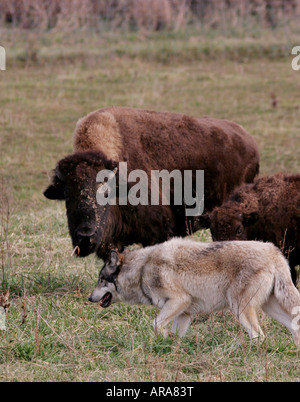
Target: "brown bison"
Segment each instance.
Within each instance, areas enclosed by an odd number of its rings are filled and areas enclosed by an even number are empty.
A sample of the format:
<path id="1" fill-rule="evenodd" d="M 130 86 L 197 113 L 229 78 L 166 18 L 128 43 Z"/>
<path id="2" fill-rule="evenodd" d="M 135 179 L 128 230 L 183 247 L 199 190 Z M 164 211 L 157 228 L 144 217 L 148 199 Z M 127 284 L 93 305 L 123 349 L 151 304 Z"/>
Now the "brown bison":
<path id="1" fill-rule="evenodd" d="M 169 205 L 135 205 L 122 203 L 117 199 L 116 205 L 99 205 L 96 198 L 97 188 L 104 183 L 97 182 L 97 174 L 105 169 L 115 172 L 117 187 L 120 182 L 118 167 L 119 162 L 127 162 L 128 173 L 140 168 L 148 176 L 153 170 L 180 171 L 193 171 L 192 190 L 195 196 L 195 170 L 204 170 L 205 183 L 204 188 L 205 211 L 211 211 L 214 206 L 220 205 L 237 185 L 252 182 L 259 169 L 259 154 L 255 141 L 241 126 L 229 121 L 210 118 L 195 118 L 175 113 L 166 113 L 117 107 L 109 107 L 91 113 L 78 121 L 74 135 L 74 153 L 59 161 L 54 172 L 52 183 L 44 193 L 47 198 L 65 200 L 70 234 L 78 256 L 85 256 L 95 251 L 100 258 L 105 258 L 112 247 L 122 250 L 127 244 L 140 243 L 145 246 L 164 241 L 172 236 L 184 236 L 198 228 L 197 217 L 187 217 L 184 202 L 180 203 L 171 201 Z M 174 185 L 170 182 L 171 196 Z"/>
<path id="2" fill-rule="evenodd" d="M 205 214 L 200 217 L 200 222 L 203 227 L 210 227 L 213 240 L 259 240 L 272 242 L 284 252 L 289 261 L 293 282 L 296 283 L 297 277 L 295 266 L 300 264 L 300 175 L 277 174 L 258 178 L 251 184 L 243 185 L 236 189 L 229 198 L 222 206 L 216 208 L 209 214 Z"/>

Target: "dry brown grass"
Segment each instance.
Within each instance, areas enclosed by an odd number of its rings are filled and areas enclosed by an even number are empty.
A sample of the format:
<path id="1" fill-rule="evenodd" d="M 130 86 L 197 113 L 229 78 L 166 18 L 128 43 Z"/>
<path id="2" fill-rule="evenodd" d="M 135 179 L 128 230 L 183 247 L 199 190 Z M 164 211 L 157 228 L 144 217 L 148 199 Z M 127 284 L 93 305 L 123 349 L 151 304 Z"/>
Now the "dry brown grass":
<path id="1" fill-rule="evenodd" d="M 81 28 L 94 29 L 102 29 L 108 26 L 112 29 L 119 27 L 144 31 L 155 31 L 165 29 L 177 30 L 193 23 L 215 28 L 220 27 L 224 29 L 253 23 L 263 27 L 268 26 L 275 27 L 288 21 L 297 23 L 300 13 L 300 0 L 294 0 L 200 0 L 82 0 L 0 0 L 0 17 L 2 22 L 25 29 L 33 29 L 44 30 L 53 29 L 65 31 Z"/>

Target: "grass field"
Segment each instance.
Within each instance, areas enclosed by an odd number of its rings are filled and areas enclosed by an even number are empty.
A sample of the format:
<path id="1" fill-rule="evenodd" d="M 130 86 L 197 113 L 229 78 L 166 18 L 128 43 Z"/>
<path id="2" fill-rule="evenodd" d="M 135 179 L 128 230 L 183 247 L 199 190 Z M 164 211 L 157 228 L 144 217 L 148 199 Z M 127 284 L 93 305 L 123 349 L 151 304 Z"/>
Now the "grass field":
<path id="1" fill-rule="evenodd" d="M 265 32 L 250 36 L 223 37 L 213 34 L 204 36 L 200 33 L 162 33 L 143 36 L 136 34 L 103 34 L 99 37 L 92 33 L 24 35 L 25 32 L 1 30 L 1 45 L 7 49 L 7 71 L 0 71 L 1 213 L 0 285 L 3 291 L 10 287 L 10 306 L 7 316 L 7 331 L 0 331 L 0 381 L 300 381 L 299 355 L 288 332 L 282 326 L 261 315 L 261 325 L 268 338 L 262 344 L 252 343 L 229 312 L 197 317 L 184 339 L 165 339 L 155 333 L 151 325 L 156 311 L 151 308 L 116 305 L 106 310 L 87 302 L 88 295 L 95 284 L 101 264 L 93 255 L 81 260 L 73 256 L 63 203 L 47 201 L 42 195 L 57 161 L 72 150 L 72 133 L 78 118 L 93 110 L 110 105 L 116 105 L 182 112 L 197 116 L 207 115 L 234 120 L 244 126 L 256 139 L 261 153 L 261 173 L 300 172 L 300 73 L 291 69 L 291 48 L 296 44 L 297 35 L 288 37 L 279 32 Z M 209 233 L 202 230 L 195 235 L 199 240 L 211 241 Z"/>

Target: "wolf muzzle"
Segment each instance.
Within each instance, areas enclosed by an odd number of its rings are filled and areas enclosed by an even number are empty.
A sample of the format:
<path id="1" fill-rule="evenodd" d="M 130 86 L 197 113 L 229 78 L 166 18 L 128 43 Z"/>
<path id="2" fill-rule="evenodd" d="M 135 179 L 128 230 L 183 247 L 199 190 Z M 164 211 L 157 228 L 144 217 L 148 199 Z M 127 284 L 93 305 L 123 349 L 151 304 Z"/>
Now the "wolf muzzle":
<path id="1" fill-rule="evenodd" d="M 89 296 L 88 300 L 91 302 L 100 302 L 101 307 L 105 308 L 110 306 L 112 299 L 112 294 L 109 292 L 108 292 L 100 299 L 93 297 L 93 293 Z"/>

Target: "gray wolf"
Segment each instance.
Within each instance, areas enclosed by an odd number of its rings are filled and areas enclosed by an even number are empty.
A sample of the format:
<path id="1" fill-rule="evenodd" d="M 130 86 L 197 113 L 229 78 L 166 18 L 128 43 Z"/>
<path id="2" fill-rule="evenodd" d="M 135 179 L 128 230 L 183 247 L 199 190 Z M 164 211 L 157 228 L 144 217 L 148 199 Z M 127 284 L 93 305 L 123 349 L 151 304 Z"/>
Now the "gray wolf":
<path id="1" fill-rule="evenodd" d="M 173 320 L 172 332 L 184 336 L 194 315 L 199 312 L 211 312 L 226 308 L 231 309 L 247 332 L 250 338 L 265 338 L 258 321 L 257 314 L 258 308 L 284 325 L 291 331 L 296 344 L 300 345 L 300 327 L 295 326 L 295 312 L 300 304 L 300 296 L 291 279 L 288 263 L 278 248 L 271 243 L 242 241 L 202 243 L 186 239 L 176 238 L 161 244 L 131 251 L 120 255 L 117 251 L 111 251 L 110 257 L 100 272 L 98 283 L 88 299 L 92 302 L 99 302 L 103 308 L 115 302 L 123 302 L 131 304 L 145 304 L 157 306 L 160 310 L 152 325 L 162 334 L 167 335 L 166 325 Z"/>
<path id="2" fill-rule="evenodd" d="M 144 246 L 156 244 L 176 236 L 187 236 L 187 222 L 184 202 L 175 206 L 172 183 L 171 190 L 170 205 L 151 205 L 150 199 L 147 205 L 121 205 L 118 199 L 116 205 L 100 206 L 96 201 L 97 186 L 96 175 L 103 170 L 114 170 L 120 162 L 127 162 L 128 173 L 138 169 L 146 172 L 150 186 L 150 173 L 154 170 L 171 172 L 178 169 L 181 173 L 187 170 L 193 171 L 192 192 L 196 187 L 194 177 L 197 170 L 204 170 L 205 174 L 204 191 L 205 211 L 211 211 L 214 206 L 220 205 L 236 186 L 253 181 L 259 170 L 259 152 L 254 139 L 239 125 L 230 121 L 211 118 L 196 118 L 177 113 L 172 113 L 117 107 L 109 107 L 92 112 L 78 121 L 74 135 L 74 153 L 60 160 L 55 169 L 51 183 L 43 194 L 50 199 L 65 200 L 70 234 L 77 255 L 83 257 L 95 252 L 99 258 L 107 258 L 111 247 L 122 251 L 124 247 L 133 243 L 140 243 Z M 197 217 L 188 218 L 189 234 L 199 229 Z M 116 180 L 118 186 L 120 175 L 116 171 Z"/>

